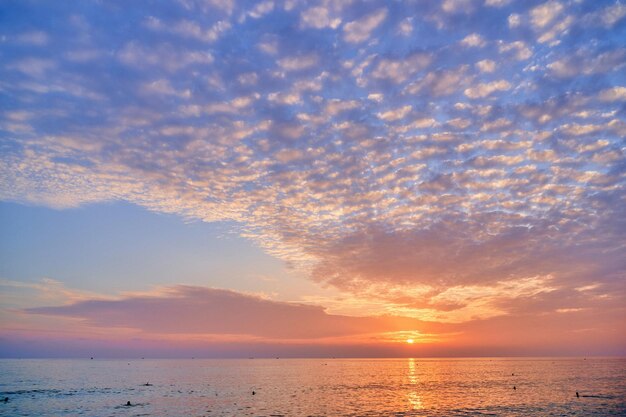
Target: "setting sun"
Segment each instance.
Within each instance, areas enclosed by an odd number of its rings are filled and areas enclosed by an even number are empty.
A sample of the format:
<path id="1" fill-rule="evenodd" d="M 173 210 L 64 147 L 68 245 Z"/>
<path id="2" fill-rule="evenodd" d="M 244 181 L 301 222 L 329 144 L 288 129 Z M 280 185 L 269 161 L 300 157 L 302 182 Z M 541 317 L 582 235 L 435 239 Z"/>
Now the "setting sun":
<path id="1" fill-rule="evenodd" d="M 414 342 L 414 339 L 408 339 L 407 338 L 406 343 L 411 344 L 415 343 Z"/>

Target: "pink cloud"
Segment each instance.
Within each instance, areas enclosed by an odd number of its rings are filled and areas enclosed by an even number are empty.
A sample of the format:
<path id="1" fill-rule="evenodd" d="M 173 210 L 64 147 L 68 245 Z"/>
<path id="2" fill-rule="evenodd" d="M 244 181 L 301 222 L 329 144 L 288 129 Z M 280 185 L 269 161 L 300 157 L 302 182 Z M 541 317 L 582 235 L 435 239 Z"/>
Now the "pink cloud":
<path id="1" fill-rule="evenodd" d="M 91 326 L 117 328 L 134 328 L 150 334 L 200 334 L 241 335 L 272 339 L 319 339 L 363 334 L 409 330 L 425 327 L 423 322 L 414 319 L 387 317 L 354 317 L 327 314 L 322 307 L 300 304 L 273 301 L 238 293 L 233 291 L 181 285 L 171 288 L 160 296 L 131 296 L 116 300 L 85 300 L 63 306 L 26 309 L 26 313 L 77 318 L 86 320 Z"/>

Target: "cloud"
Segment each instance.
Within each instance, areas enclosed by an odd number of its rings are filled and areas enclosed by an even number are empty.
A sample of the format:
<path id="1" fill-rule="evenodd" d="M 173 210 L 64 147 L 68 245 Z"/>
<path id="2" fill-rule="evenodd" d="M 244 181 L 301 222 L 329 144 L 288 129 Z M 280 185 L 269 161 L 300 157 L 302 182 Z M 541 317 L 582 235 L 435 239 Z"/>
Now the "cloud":
<path id="1" fill-rule="evenodd" d="M 472 11 L 474 6 L 473 0 L 444 0 L 441 6 L 443 11 L 450 14 L 459 13 L 468 13 Z"/>
<path id="2" fill-rule="evenodd" d="M 614 50 L 602 53 L 598 55 L 592 55 L 591 51 L 585 50 L 580 50 L 573 54 L 554 61 L 547 66 L 552 75 L 561 78 L 571 78 L 580 75 L 589 75 L 614 71 L 623 67 L 626 63 L 626 49 L 620 48 Z"/>
<path id="3" fill-rule="evenodd" d="M 268 100 L 271 102 L 286 105 L 292 105 L 296 104 L 301 103 L 302 100 L 298 94 L 284 94 L 279 92 L 276 92 L 268 94 Z"/>
<path id="4" fill-rule="evenodd" d="M 399 23 L 398 28 L 398 32 L 404 36 L 408 36 L 412 33 L 414 28 L 413 27 L 412 19 L 411 18 L 407 18 L 405 19 Z"/>
<path id="5" fill-rule="evenodd" d="M 283 58 L 278 61 L 278 65 L 283 69 L 287 71 L 300 71 L 308 69 L 316 65 L 318 61 L 318 56 L 315 54 L 308 54 L 310 55 L 301 56 L 287 57 Z"/>
<path id="6" fill-rule="evenodd" d="M 448 124 L 452 126 L 457 129 L 464 129 L 470 126 L 472 123 L 470 120 L 461 118 L 455 118 L 448 121 Z"/>
<path id="7" fill-rule="evenodd" d="M 274 2 L 270 0 L 271 1 L 264 1 L 259 3 L 247 13 L 251 18 L 257 19 L 269 13 L 274 10 Z"/>
<path id="8" fill-rule="evenodd" d="M 407 94 L 428 94 L 429 96 L 438 97 L 453 94 L 466 85 L 472 82 L 473 78 L 468 73 L 468 66 L 465 65 L 458 68 L 449 70 L 441 70 L 430 72 L 417 81 L 408 85 L 405 90 Z"/>
<path id="9" fill-rule="evenodd" d="M 386 79 L 396 83 L 402 83 L 418 72 L 427 67 L 432 62 L 432 56 L 427 53 L 417 52 L 402 59 L 383 59 L 378 62 L 378 64 L 372 73 L 373 78 Z"/>
<path id="10" fill-rule="evenodd" d="M 477 317 L 473 332 L 486 332 L 477 321 L 490 319 L 497 329 L 507 327 L 497 319 L 525 310 L 546 314 L 593 316 L 593 308 L 604 309 L 605 298 L 589 304 L 569 292 L 596 282 L 605 294 L 623 294 L 617 284 L 624 279 L 624 170 L 623 73 L 626 53 L 615 32 L 622 21 L 620 3 L 578 5 L 572 2 L 514 3 L 475 0 L 442 2 L 437 5 L 373 2 L 365 13 L 357 5 L 326 3 L 311 5 L 262 3 L 245 10 L 233 2 L 191 2 L 146 10 L 133 2 L 127 15 L 117 16 L 101 4 L 80 21 L 76 7 L 56 8 L 59 20 L 86 29 L 74 36 L 46 23 L 34 33 L 21 24 L 39 13 L 27 3 L 8 27 L 0 73 L 4 112 L 0 117 L 3 142 L 0 157 L 0 199 L 59 208 L 109 201 L 127 201 L 150 210 L 208 222 L 223 221 L 299 274 L 341 292 L 355 310 L 363 303 L 400 316 L 426 315 L 442 322 Z M 279 309 L 302 311 L 335 326 L 323 310 L 281 305 Z M 180 289 L 158 301 L 193 300 L 192 292 Z M 107 30 L 130 21 L 135 18 L 132 32 Z M 520 291 L 514 301 L 504 293 Z M 470 299 L 459 296 L 465 291 L 477 296 Z"/>
<path id="11" fill-rule="evenodd" d="M 383 120 L 388 121 L 394 121 L 402 119 L 411 112 L 412 106 L 408 105 L 400 108 L 389 110 L 384 112 L 378 113 L 378 117 Z"/>
<path id="12" fill-rule="evenodd" d="M 464 38 L 461 40 L 461 44 L 468 47 L 483 47 L 486 45 L 486 41 L 478 34 L 475 33 L 468 35 Z"/>
<path id="13" fill-rule="evenodd" d="M 341 24 L 341 18 L 330 19 L 328 9 L 323 7 L 312 7 L 302 12 L 300 16 L 300 23 L 302 27 L 306 28 L 308 27 L 318 29 L 322 29 L 328 27 L 335 29 Z"/>
<path id="14" fill-rule="evenodd" d="M 373 31 L 384 21 L 388 13 L 386 8 L 382 8 L 359 19 L 345 24 L 343 29 L 344 31 L 344 41 L 351 43 L 360 43 L 368 39 Z"/>
<path id="15" fill-rule="evenodd" d="M 508 26 L 511 28 L 515 28 L 520 26 L 521 24 L 521 16 L 518 14 L 510 14 L 508 18 Z"/>
<path id="16" fill-rule="evenodd" d="M 494 72 L 496 68 L 496 64 L 495 61 L 486 59 L 488 60 L 482 60 L 478 62 L 475 64 L 476 66 L 481 72 L 490 73 Z"/>
<path id="17" fill-rule="evenodd" d="M 626 15 L 626 5 L 619 3 L 617 3 L 611 6 L 608 6 L 600 12 L 600 18 L 602 22 L 605 26 L 610 28 L 623 19 Z"/>
<path id="18" fill-rule="evenodd" d="M 573 17 L 567 16 L 562 20 L 558 23 L 554 25 L 547 31 L 541 34 L 541 35 L 538 39 L 538 43 L 545 43 L 551 41 L 550 45 L 555 45 L 559 43 L 556 39 L 558 37 L 562 34 L 567 32 L 574 21 Z"/>
<path id="19" fill-rule="evenodd" d="M 521 41 L 515 41 L 510 43 L 500 42 L 498 48 L 501 54 L 502 53 L 514 52 L 514 58 L 521 61 L 528 59 L 532 56 L 532 51 L 525 42 Z"/>
<path id="20" fill-rule="evenodd" d="M 532 25 L 537 29 L 541 29 L 545 27 L 555 20 L 561 13 L 564 9 L 564 7 L 560 2 L 556 1 L 549 1 L 534 8 L 530 11 L 531 21 Z"/>
<path id="21" fill-rule="evenodd" d="M 387 317 L 353 317 L 327 314 L 321 307 L 302 304 L 273 301 L 226 290 L 187 286 L 177 286 L 163 290 L 161 295 L 129 296 L 115 300 L 84 300 L 63 306 L 30 308 L 25 311 L 32 314 L 77 318 L 86 321 L 91 326 L 111 328 L 132 328 L 148 334 L 198 334 L 241 335 L 273 340 L 290 339 L 317 339 L 406 330 L 412 330 L 422 323 L 417 320 Z"/>
<path id="22" fill-rule="evenodd" d="M 360 106 L 359 102 L 355 100 L 342 101 L 342 100 L 333 99 L 328 101 L 325 108 L 325 113 L 331 116 L 335 116 L 342 112 L 354 109 Z"/>
<path id="23" fill-rule="evenodd" d="M 146 20 L 146 27 L 156 31 L 168 32 L 174 34 L 184 37 L 190 38 L 209 43 L 215 42 L 225 32 L 231 28 L 231 24 L 227 21 L 219 21 L 207 29 L 193 20 L 182 20 L 175 22 L 164 22 L 159 19 L 152 17 Z"/>
<path id="24" fill-rule="evenodd" d="M 149 94 L 168 95 L 175 96 L 183 98 L 190 98 L 191 94 L 190 90 L 178 91 L 170 84 L 169 80 L 165 79 L 160 79 L 143 85 L 143 91 Z"/>
<path id="25" fill-rule="evenodd" d="M 618 301 L 606 297 L 607 286 L 598 282 L 571 290 L 559 288 L 551 277 L 538 276 L 522 280 L 502 281 L 493 286 L 464 284 L 438 290 L 377 286 L 375 298 L 310 299 L 341 309 L 350 309 L 350 305 L 368 305 L 367 311 L 374 311 L 385 305 L 387 313 L 375 316 L 359 316 L 330 313 L 315 305 L 272 301 L 258 296 L 211 288 L 179 285 L 142 293 L 131 293 L 118 297 L 103 298 L 84 293 L 73 299 L 74 290 L 64 290 L 70 297 L 65 305 L 50 307 L 51 303 L 59 303 L 51 292 L 37 303 L 44 306 L 21 310 L 19 320 L 29 319 L 24 329 L 3 329 L 3 336 L 14 343 L 37 339 L 42 353 L 53 351 L 54 340 L 51 335 L 38 333 L 31 327 L 34 319 L 49 329 L 57 328 L 46 323 L 71 323 L 71 327 L 58 342 L 76 349 L 77 343 L 72 337 L 80 337 L 88 346 L 88 353 L 93 355 L 93 344 L 115 341 L 118 346 L 107 346 L 107 356 L 125 346 L 128 353 L 129 339 L 138 344 L 134 349 L 144 355 L 157 346 L 161 351 L 180 355 L 188 347 L 211 353 L 223 346 L 238 356 L 263 351 L 266 346 L 272 356 L 283 346 L 293 355 L 299 345 L 330 347 L 327 356 L 342 346 L 350 346 L 354 357 L 358 345 L 370 352 L 375 349 L 403 346 L 406 339 L 411 336 L 426 349 L 430 346 L 440 351 L 454 345 L 457 353 L 479 343 L 481 351 L 498 352 L 504 340 L 527 352 L 541 352 L 547 345 L 559 350 L 571 343 L 601 352 L 608 335 L 615 332 L 616 319 L 623 310 Z M 58 283 L 45 283 L 28 286 L 38 292 L 58 289 Z M 540 315 L 543 325 L 541 333 L 525 318 L 530 314 Z M 25 289 L 22 283 L 0 282 L 8 292 Z M 588 346 L 583 343 L 591 331 L 599 342 Z M 607 299 L 607 307 L 601 310 L 595 308 L 596 299 Z M 418 313 L 424 320 L 398 315 L 403 312 Z M 445 323 L 435 323 L 429 319 L 442 320 L 446 316 Z M 602 322 L 605 326 L 593 326 L 593 322 Z"/>
<path id="26" fill-rule="evenodd" d="M 602 101 L 612 102 L 615 101 L 626 101 L 626 87 L 619 86 L 608 89 L 602 90 L 599 94 L 599 99 Z"/>
<path id="27" fill-rule="evenodd" d="M 502 7 L 507 5 L 512 1 L 510 0 L 485 0 L 485 4 L 486 6 L 495 7 Z"/>
<path id="28" fill-rule="evenodd" d="M 492 94 L 492 93 L 500 91 L 508 91 L 511 87 L 510 83 L 505 80 L 499 80 L 489 83 L 480 83 L 473 87 L 467 88 L 465 91 L 465 95 L 470 98 L 476 99 L 477 98 L 482 98 Z"/>

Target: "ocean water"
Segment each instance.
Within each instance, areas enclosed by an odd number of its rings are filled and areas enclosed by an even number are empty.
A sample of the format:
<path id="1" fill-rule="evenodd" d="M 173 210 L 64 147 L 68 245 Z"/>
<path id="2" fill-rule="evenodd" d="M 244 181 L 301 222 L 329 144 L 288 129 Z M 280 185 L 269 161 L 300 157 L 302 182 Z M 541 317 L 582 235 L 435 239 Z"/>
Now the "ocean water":
<path id="1" fill-rule="evenodd" d="M 219 360 L 190 359 L 182 360 L 0 360 L 0 400 L 8 397 L 8 402 L 0 402 L 0 416 L 355 416 L 626 416 L 626 359 L 498 358 L 476 359 L 271 359 Z"/>

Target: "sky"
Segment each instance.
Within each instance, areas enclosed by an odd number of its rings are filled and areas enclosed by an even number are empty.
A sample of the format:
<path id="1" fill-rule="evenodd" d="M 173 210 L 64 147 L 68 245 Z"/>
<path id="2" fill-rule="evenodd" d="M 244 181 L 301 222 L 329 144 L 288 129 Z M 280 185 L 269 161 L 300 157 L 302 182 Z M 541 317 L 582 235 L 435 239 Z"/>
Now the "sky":
<path id="1" fill-rule="evenodd" d="M 467 356 L 626 355 L 626 4 L 616 0 L 271 1 L 202 0 L 150 1 L 4 1 L 0 1 L 0 357 L 80 357 Z"/>

